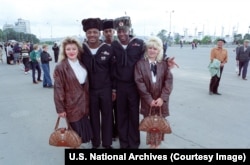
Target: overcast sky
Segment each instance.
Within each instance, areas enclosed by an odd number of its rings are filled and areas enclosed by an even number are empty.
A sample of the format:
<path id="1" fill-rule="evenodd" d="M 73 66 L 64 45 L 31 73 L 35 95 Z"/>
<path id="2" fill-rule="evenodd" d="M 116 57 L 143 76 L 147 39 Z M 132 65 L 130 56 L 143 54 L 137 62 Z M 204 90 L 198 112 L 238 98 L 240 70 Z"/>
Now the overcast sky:
<path id="1" fill-rule="evenodd" d="M 117 18 L 126 14 L 131 17 L 132 26 L 136 35 L 146 35 L 157 34 L 161 29 L 170 30 L 170 22 L 171 24 L 171 32 L 177 32 L 183 35 L 184 29 L 188 29 L 188 34 L 193 35 L 204 30 L 205 34 L 215 35 L 222 35 L 222 28 L 225 36 L 227 34 L 232 34 L 233 28 L 243 35 L 248 32 L 250 24 L 250 14 L 249 10 L 250 2 L 243 0 L 226 1 L 222 0 L 138 0 L 56 0 L 4 0 L 0 0 L 0 26 L 1 30 L 5 23 L 9 24 L 13 24 L 20 18 L 30 21 L 31 33 L 35 34 L 38 38 L 50 38 L 52 33 L 52 37 L 63 37 L 69 35 L 84 35 L 82 29 L 81 20 L 85 18 L 94 17 L 98 17 L 102 19 L 107 18 Z"/>

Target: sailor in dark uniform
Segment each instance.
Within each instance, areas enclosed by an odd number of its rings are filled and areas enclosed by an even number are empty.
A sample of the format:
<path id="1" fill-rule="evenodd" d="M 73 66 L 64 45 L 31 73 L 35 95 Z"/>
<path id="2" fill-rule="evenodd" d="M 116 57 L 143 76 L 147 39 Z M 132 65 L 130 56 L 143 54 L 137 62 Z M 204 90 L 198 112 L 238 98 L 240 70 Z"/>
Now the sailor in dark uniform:
<path id="1" fill-rule="evenodd" d="M 135 64 L 143 57 L 145 48 L 143 40 L 133 37 L 130 33 L 131 24 L 130 17 L 126 16 L 124 17 L 116 18 L 114 21 L 114 25 L 118 36 L 118 40 L 114 40 L 111 45 L 115 59 L 114 75 L 116 87 L 117 111 L 117 117 L 118 135 L 120 144 L 120 148 L 126 148 L 135 149 L 139 148 L 140 142 L 139 121 L 139 99 L 140 99 L 137 88 L 135 82 L 134 76 L 134 72 Z"/>
<path id="2" fill-rule="evenodd" d="M 115 29 L 114 28 L 114 23 L 113 19 L 103 19 L 102 22 L 103 26 L 102 30 L 103 30 L 102 34 L 103 32 L 104 41 L 105 43 L 111 45 L 111 44 L 114 40 Z M 118 138 L 117 122 L 116 123 L 117 119 L 116 100 L 116 96 L 115 94 L 117 93 L 113 92 L 112 91 L 113 111 L 113 141 L 116 141 L 117 136 Z"/>
<path id="3" fill-rule="evenodd" d="M 102 27 L 102 22 L 100 18 L 89 18 L 82 20 L 83 29 L 86 33 L 87 41 L 83 43 L 84 52 L 82 55 L 82 60 L 87 68 L 89 77 L 90 85 L 90 118 L 92 126 L 93 132 L 92 147 L 93 149 L 98 148 L 102 144 L 103 147 L 107 149 L 111 149 L 112 141 L 112 82 L 111 77 L 112 59 L 113 61 L 111 47 L 107 44 L 101 41 L 100 38 Z"/>

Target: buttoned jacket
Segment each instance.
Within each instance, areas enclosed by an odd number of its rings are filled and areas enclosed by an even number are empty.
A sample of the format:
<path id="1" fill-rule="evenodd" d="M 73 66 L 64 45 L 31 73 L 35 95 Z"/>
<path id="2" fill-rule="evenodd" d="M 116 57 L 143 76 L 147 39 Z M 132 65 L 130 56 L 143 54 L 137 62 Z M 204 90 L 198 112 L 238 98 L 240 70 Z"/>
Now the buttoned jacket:
<path id="1" fill-rule="evenodd" d="M 162 114 L 164 117 L 169 116 L 169 97 L 172 91 L 173 87 L 173 76 L 170 70 L 168 69 L 166 61 L 158 62 L 156 64 L 157 68 L 156 81 L 157 82 L 153 83 L 152 78 L 149 61 L 146 59 L 142 59 L 136 63 L 135 70 L 135 80 L 140 96 L 141 102 L 140 113 L 144 115 L 144 116 L 148 116 L 151 102 L 156 99 L 161 98 L 163 99 L 163 104 L 161 108 L 162 110 Z M 153 108 L 152 110 L 154 109 L 155 113 L 157 113 L 157 108 Z"/>
<path id="2" fill-rule="evenodd" d="M 56 65 L 54 72 L 54 100 L 57 113 L 59 113 L 66 112 L 67 118 L 70 122 L 74 122 L 79 120 L 80 119 L 84 116 L 89 115 L 89 85 L 87 77 L 84 85 L 80 84 L 76 76 L 67 59 L 65 59 Z M 86 69 L 84 65 L 81 62 L 80 64 Z"/>
<path id="3" fill-rule="evenodd" d="M 250 59 L 250 47 L 249 46 L 245 49 L 247 50 L 244 50 L 244 46 L 240 46 L 236 52 L 237 53 L 236 58 L 236 60 L 243 62 L 244 61 L 249 61 Z"/>

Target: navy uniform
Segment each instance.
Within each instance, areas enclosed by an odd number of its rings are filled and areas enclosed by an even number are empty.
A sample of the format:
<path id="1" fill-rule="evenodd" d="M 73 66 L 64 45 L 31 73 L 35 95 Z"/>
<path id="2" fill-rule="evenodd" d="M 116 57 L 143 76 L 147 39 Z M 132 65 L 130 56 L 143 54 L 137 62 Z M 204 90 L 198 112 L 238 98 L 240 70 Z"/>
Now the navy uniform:
<path id="1" fill-rule="evenodd" d="M 102 26 L 102 21 L 98 18 L 90 18 L 82 20 L 83 29 L 86 33 L 87 41 L 83 43 L 84 52 L 82 55 L 82 60 L 86 67 L 88 72 L 90 85 L 90 119 L 92 127 L 93 132 L 93 136 L 92 143 L 93 148 L 98 148 L 102 142 L 103 148 L 111 148 L 112 142 L 112 84 L 111 75 L 112 55 L 112 51 L 110 46 L 105 43 L 100 41 L 99 39 Z M 87 34 L 93 31 L 93 34 Z M 97 38 L 93 41 L 94 36 Z M 90 38 L 87 36 L 90 35 Z"/>
<path id="2" fill-rule="evenodd" d="M 120 148 L 128 148 L 135 149 L 139 148 L 140 142 L 139 121 L 139 103 L 140 97 L 136 85 L 134 77 L 134 72 L 135 64 L 143 57 L 144 53 L 144 41 L 140 39 L 130 36 L 129 31 L 131 26 L 130 17 L 122 17 L 114 19 L 114 25 L 118 35 L 118 40 L 113 41 L 111 45 L 115 59 L 114 76 L 116 84 L 117 108 L 117 123 L 119 136 Z M 119 34 L 123 34 L 123 37 L 119 38 Z M 125 33 L 126 43 L 123 39 Z"/>
<path id="3" fill-rule="evenodd" d="M 113 19 L 104 19 L 103 21 L 102 19 L 102 24 L 103 24 L 102 28 L 103 32 L 104 40 L 105 43 L 110 45 L 111 47 L 111 44 L 114 40 L 114 32 L 115 34 L 114 27 L 114 23 Z M 113 116 L 113 124 L 112 122 L 113 126 L 112 125 L 113 132 L 113 141 L 115 141 L 118 136 L 117 123 L 117 112 L 116 103 L 116 99 L 115 97 L 113 101 L 112 99 Z"/>

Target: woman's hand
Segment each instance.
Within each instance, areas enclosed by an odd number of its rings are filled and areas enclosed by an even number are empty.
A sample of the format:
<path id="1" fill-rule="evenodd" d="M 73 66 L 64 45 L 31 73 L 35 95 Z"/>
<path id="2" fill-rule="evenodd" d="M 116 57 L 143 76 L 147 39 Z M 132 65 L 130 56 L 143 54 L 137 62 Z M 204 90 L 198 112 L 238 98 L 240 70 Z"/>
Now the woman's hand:
<path id="1" fill-rule="evenodd" d="M 160 107 L 163 105 L 163 99 L 161 98 L 157 98 L 159 99 L 155 100 L 155 106 Z"/>
<path id="2" fill-rule="evenodd" d="M 64 118 L 66 117 L 66 112 L 61 112 L 63 113 L 58 113 L 58 116 Z"/>
<path id="3" fill-rule="evenodd" d="M 175 57 L 171 57 L 167 59 L 167 61 L 169 69 L 171 69 L 175 67 L 175 65 L 178 69 L 179 67 L 179 65 L 174 61 Z"/>
<path id="4" fill-rule="evenodd" d="M 115 101 L 116 99 L 116 92 L 112 92 L 112 101 Z"/>
<path id="5" fill-rule="evenodd" d="M 155 100 L 152 100 L 151 104 L 150 105 L 151 107 L 155 106 Z"/>

